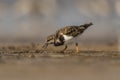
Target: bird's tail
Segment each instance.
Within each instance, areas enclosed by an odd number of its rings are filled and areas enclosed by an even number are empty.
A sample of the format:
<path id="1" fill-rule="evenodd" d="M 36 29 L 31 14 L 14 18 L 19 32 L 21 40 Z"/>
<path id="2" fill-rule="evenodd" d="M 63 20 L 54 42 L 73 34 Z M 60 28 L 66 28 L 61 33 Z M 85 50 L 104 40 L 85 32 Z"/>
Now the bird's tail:
<path id="1" fill-rule="evenodd" d="M 80 26 L 82 29 L 82 27 L 86 29 L 90 26 L 94 24 L 91 22 L 90 23 L 86 23 L 86 24 Z"/>

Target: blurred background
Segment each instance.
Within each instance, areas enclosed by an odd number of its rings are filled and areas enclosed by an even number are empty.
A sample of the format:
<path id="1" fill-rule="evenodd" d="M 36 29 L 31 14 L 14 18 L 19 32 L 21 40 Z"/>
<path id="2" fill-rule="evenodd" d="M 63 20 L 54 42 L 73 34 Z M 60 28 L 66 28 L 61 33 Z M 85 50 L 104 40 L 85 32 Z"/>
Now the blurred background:
<path id="1" fill-rule="evenodd" d="M 116 46 L 118 51 L 118 46 L 120 43 L 120 0 L 0 0 L 0 51 L 2 50 L 6 52 L 0 52 L 0 79 L 5 80 L 61 80 L 115 80 L 120 80 L 120 55 L 115 52 Z M 63 56 L 55 53 L 55 55 L 50 53 L 49 55 L 54 56 L 52 57 L 47 57 L 47 52 L 45 52 L 44 56 L 39 57 L 36 56 L 41 54 L 35 54 L 35 58 L 30 58 L 28 53 L 23 55 L 21 53 L 22 50 L 26 53 L 30 51 L 34 50 L 34 45 L 33 43 L 33 47 L 31 47 L 23 45 L 19 47 L 9 46 L 8 46 L 6 50 L 6 45 L 4 45 L 4 43 L 25 42 L 38 42 L 42 43 L 48 35 L 53 33 L 57 30 L 65 26 L 74 25 L 80 25 L 91 22 L 95 25 L 88 28 L 78 39 L 81 44 L 85 45 L 82 48 L 80 44 L 80 48 L 81 52 L 83 49 L 83 56 L 76 56 L 72 55 L 68 56 L 63 55 Z M 7 53 L 14 53 L 14 49 L 19 51 L 18 52 L 18 56 L 16 52 L 13 56 L 12 56 Z M 110 46 L 110 48 L 106 48 L 106 46 L 98 47 L 98 46 L 102 44 L 105 45 Z M 108 49 L 108 53 L 106 52 L 99 52 L 99 51 L 104 50 L 103 51 L 107 50 Z M 89 50 L 95 50 L 95 54 L 94 51 L 89 52 Z M 104 56 L 104 54 L 108 54 L 108 56 Z M 88 51 L 85 53 L 84 55 L 84 51 Z M 87 46 L 84 44 L 88 44 L 88 46 Z M 98 55 L 96 52 L 98 50 Z M 112 51 L 109 53 L 110 49 Z M 120 46 L 119 45 L 119 50 L 120 50 Z M 48 48 L 51 49 L 52 51 L 52 48 Z M 32 54 L 31 51 L 30 54 Z M 95 44 L 100 44 L 98 45 Z M 73 45 L 72 48 L 73 50 Z M 19 53 L 20 50 L 20 55 Z M 4 55 L 1 54 L 6 54 Z M 98 56 L 95 55 L 97 54 Z"/>
<path id="2" fill-rule="evenodd" d="M 81 25 L 85 23 L 93 22 L 94 25 L 89 28 L 83 35 L 79 37 L 81 43 L 101 43 L 105 44 L 106 43 L 111 45 L 116 44 L 118 44 L 119 34 L 120 28 L 119 24 L 120 26 L 120 0 L 0 0 L 0 42 L 19 41 L 27 41 L 31 40 L 38 41 L 42 42 L 45 38 L 46 36 L 55 32 L 56 30 L 65 26 L 72 25 Z"/>

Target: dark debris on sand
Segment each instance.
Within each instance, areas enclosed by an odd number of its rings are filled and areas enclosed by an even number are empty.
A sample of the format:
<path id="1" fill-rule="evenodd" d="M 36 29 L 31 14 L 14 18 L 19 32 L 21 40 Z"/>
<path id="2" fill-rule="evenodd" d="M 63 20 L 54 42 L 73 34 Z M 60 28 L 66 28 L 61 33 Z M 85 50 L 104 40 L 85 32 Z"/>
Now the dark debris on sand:
<path id="1" fill-rule="evenodd" d="M 120 52 L 118 51 L 79 51 L 79 53 L 76 53 L 72 50 L 67 50 L 66 52 L 62 53 L 58 51 L 51 51 L 43 50 L 45 51 L 41 50 L 31 50 L 33 51 L 29 50 L 30 51 L 26 50 L 28 51 L 0 51 L 0 58 L 4 57 L 7 58 L 11 58 L 9 57 L 14 58 L 12 57 L 20 58 L 24 58 L 22 57 L 26 58 L 24 57 L 31 58 L 46 57 L 53 57 L 57 56 L 55 57 L 64 56 L 62 57 L 67 56 L 76 56 L 83 57 L 81 56 L 94 57 L 115 57 L 120 58 Z"/>

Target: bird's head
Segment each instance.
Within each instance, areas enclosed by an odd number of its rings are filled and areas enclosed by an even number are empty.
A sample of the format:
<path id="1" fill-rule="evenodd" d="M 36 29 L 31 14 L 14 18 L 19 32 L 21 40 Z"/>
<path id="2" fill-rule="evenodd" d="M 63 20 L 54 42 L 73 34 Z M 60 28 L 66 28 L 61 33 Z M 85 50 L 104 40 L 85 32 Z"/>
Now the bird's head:
<path id="1" fill-rule="evenodd" d="M 48 48 L 46 47 L 50 44 L 54 44 L 54 39 L 55 35 L 49 35 L 46 40 L 44 46 L 43 44 L 43 48 Z"/>

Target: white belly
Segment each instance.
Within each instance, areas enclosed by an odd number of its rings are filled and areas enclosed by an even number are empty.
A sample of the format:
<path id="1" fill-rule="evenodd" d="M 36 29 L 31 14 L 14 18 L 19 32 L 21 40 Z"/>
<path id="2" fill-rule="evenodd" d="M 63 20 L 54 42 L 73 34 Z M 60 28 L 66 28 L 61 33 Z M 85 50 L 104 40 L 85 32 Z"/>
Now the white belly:
<path id="1" fill-rule="evenodd" d="M 73 36 L 71 36 L 63 35 L 63 36 L 65 40 L 66 41 L 67 41 L 73 38 Z"/>

